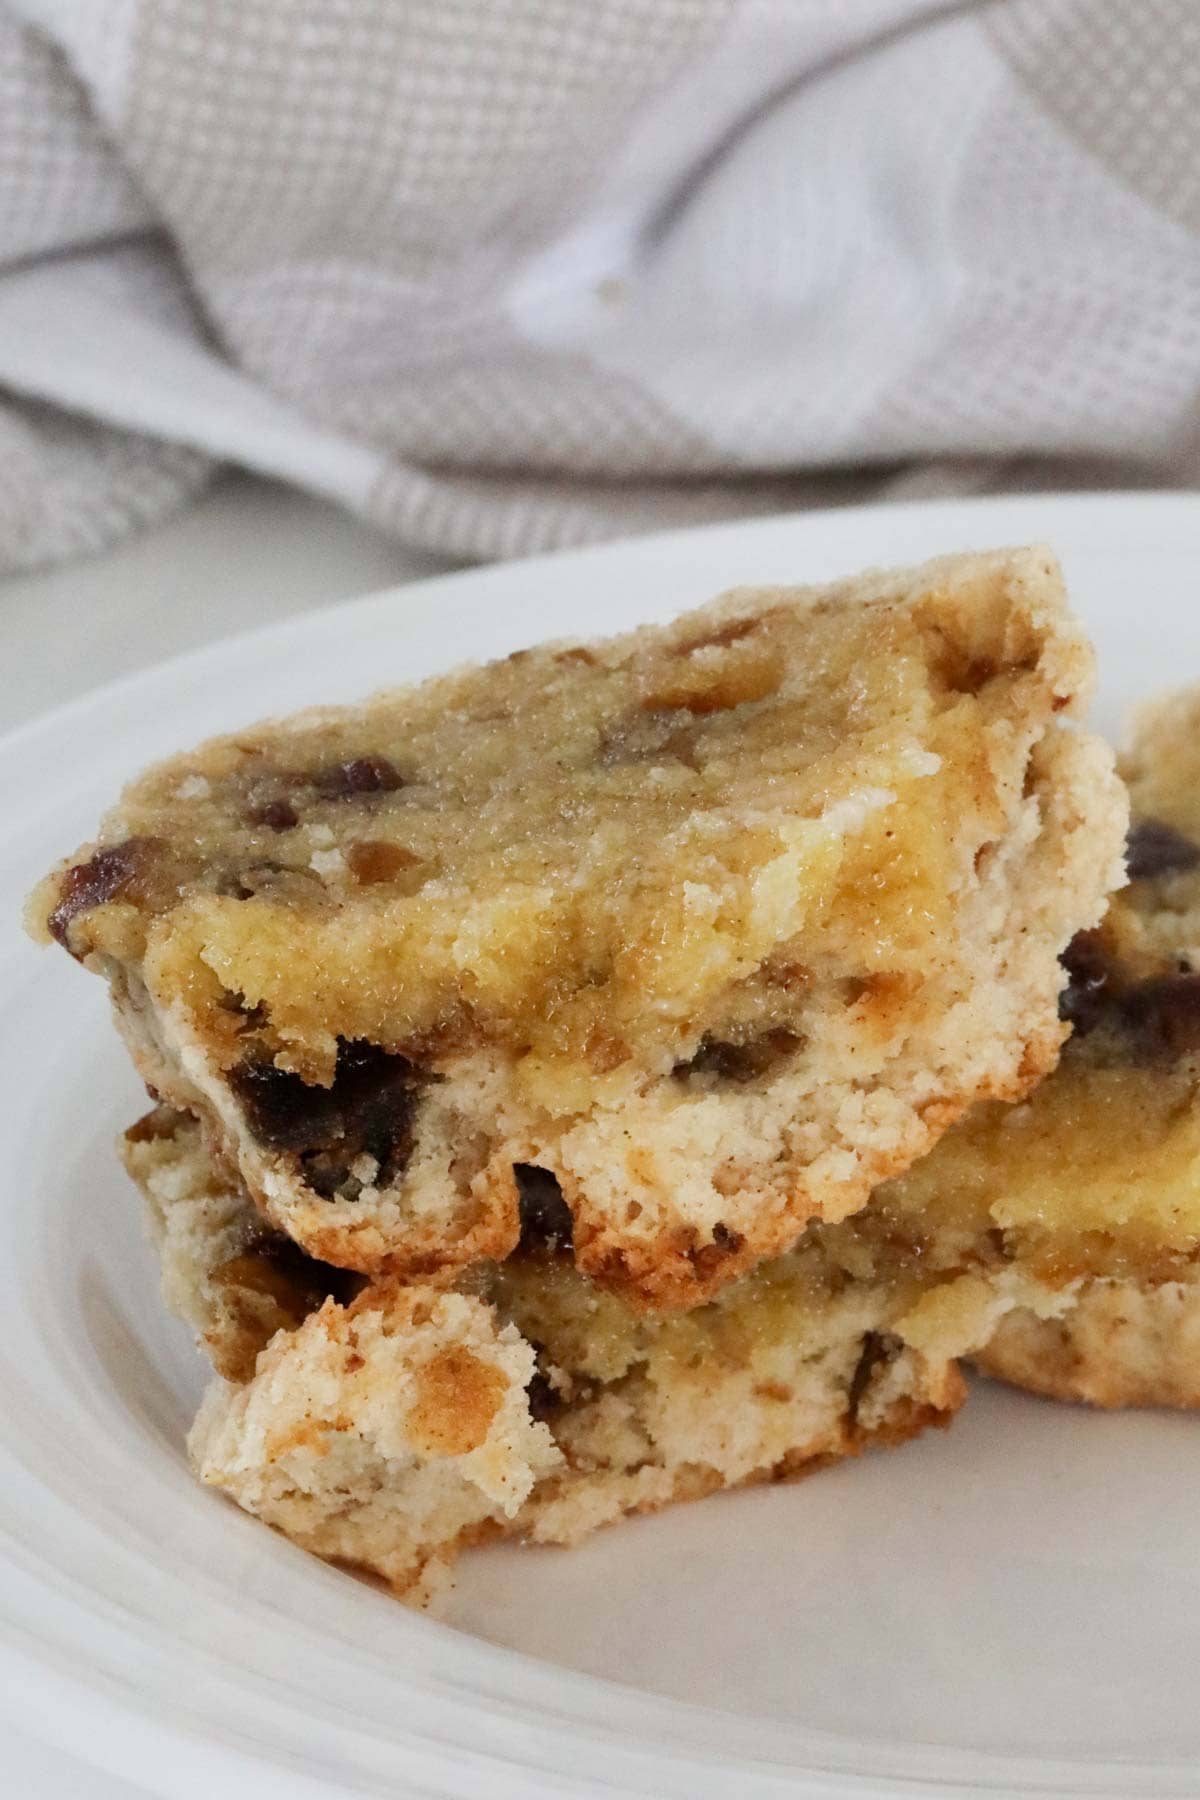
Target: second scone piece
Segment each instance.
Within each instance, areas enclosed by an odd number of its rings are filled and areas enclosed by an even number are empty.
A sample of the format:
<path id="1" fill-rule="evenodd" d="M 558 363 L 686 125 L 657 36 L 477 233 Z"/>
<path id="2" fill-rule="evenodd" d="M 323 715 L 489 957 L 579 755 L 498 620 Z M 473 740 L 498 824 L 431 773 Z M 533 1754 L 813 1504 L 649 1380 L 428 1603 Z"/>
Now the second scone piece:
<path id="1" fill-rule="evenodd" d="M 1060 722 L 1082 709 L 1092 664 L 1049 553 L 1026 550 L 954 558 L 816 589 L 741 590 L 668 626 L 593 645 L 549 646 L 351 707 L 252 728 L 150 771 L 105 821 L 99 841 L 50 878 L 34 901 L 34 922 L 112 980 L 120 1023 L 143 1076 L 170 1103 L 196 1114 L 268 1218 L 312 1255 L 347 1268 L 414 1279 L 513 1251 L 520 1233 L 516 1171 L 530 1165 L 552 1174 L 573 1217 L 574 1260 L 590 1277 L 642 1306 L 691 1306 L 759 1259 L 786 1251 L 811 1217 L 843 1218 L 981 1096 L 1017 1097 L 1052 1064 L 1060 1046 L 1058 953 L 1076 930 L 1095 922 L 1116 875 L 1125 814 L 1106 749 Z"/>
<path id="2" fill-rule="evenodd" d="M 1007 1311 L 981 1336 L 977 1359 L 988 1372 L 1040 1393 L 1098 1404 L 1200 1407 L 1200 688 L 1187 689 L 1139 709 L 1131 742 L 1119 762 L 1133 805 L 1126 889 L 1114 899 L 1100 928 L 1080 935 L 1066 955 L 1072 979 L 1062 1005 L 1074 1028 L 1057 1067 L 1022 1106 L 981 1106 L 946 1135 L 929 1158 L 880 1190 L 871 1203 L 894 1245 L 930 1271 L 969 1269 L 955 1300 L 964 1318 L 984 1317 L 997 1280 L 1016 1274 L 1035 1301 Z M 929 1319 L 940 1343 L 948 1301 L 940 1295 Z"/>

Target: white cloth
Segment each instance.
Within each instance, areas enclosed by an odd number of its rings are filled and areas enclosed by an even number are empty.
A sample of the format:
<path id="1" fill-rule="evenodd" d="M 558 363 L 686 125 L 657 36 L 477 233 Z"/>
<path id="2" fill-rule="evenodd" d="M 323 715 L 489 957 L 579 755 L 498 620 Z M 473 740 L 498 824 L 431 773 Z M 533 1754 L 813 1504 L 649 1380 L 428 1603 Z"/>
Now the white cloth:
<path id="1" fill-rule="evenodd" d="M 458 556 L 510 555 L 652 525 L 837 497 L 910 469 L 922 489 L 1011 480 L 1013 457 L 1060 457 L 1191 482 L 1200 463 L 1200 10 L 1189 0 L 1134 7 L 1093 0 L 237 0 L 0 0 L 0 566 L 21 567 L 99 546 L 183 500 L 220 458 L 279 475 L 346 503 L 415 545 Z"/>

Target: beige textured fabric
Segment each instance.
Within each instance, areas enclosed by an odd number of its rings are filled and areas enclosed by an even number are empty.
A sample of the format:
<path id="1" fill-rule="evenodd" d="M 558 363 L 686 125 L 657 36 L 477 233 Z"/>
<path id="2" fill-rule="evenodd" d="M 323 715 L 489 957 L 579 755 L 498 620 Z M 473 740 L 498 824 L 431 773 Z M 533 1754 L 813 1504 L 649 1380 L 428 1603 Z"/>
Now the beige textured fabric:
<path id="1" fill-rule="evenodd" d="M 888 490 L 897 470 L 928 469 L 955 490 L 1012 483 L 1014 457 L 1060 458 L 1079 481 L 1150 471 L 1177 483 L 1200 473 L 1200 113 L 1191 45 L 1200 27 L 1190 0 L 1156 0 L 1136 12 L 1098 0 L 776 2 L 762 0 L 221 0 L 0 0 L 0 396 L 0 568 L 93 548 L 181 500 L 221 456 L 337 497 L 415 544 L 460 556 L 510 555 L 657 525 L 806 503 Z M 129 233 L 142 234 L 145 284 L 189 294 L 168 322 L 104 282 Z"/>
<path id="2" fill-rule="evenodd" d="M 155 220 L 129 173 L 115 157 L 62 53 L 44 37 L 21 26 L 0 7 L 0 240 L 4 261 L 13 262 L 45 252 L 59 252 L 148 228 Z"/>
<path id="3" fill-rule="evenodd" d="M 0 396 L 0 568 L 16 570 L 97 550 L 170 511 L 201 486 L 210 466 L 208 459 L 183 447 L 96 423 L 34 399 L 23 403 Z M 150 229 L 155 221 L 133 178 L 114 155 L 61 51 L 39 34 L 22 28 L 0 8 L 0 267 L 114 241 Z M 154 301 L 154 277 L 141 283 Z M 178 285 L 167 266 L 161 279 Z"/>
<path id="4" fill-rule="evenodd" d="M 991 10 L 987 23 L 996 44 L 1051 117 L 1064 127 L 1101 165 L 1137 195 L 1193 233 L 1200 232 L 1200 11 L 1188 0 L 1143 0 L 1139 6 L 1113 5 L 1111 0 L 1072 0 L 1050 7 L 1041 0 L 1011 0 Z"/>
<path id="5" fill-rule="evenodd" d="M 208 459 L 181 445 L 164 444 L 141 434 L 103 427 L 34 400 L 21 405 L 0 401 L 0 542 L 7 567 L 14 571 L 99 551 L 138 528 L 170 513 L 203 485 L 210 467 Z"/>

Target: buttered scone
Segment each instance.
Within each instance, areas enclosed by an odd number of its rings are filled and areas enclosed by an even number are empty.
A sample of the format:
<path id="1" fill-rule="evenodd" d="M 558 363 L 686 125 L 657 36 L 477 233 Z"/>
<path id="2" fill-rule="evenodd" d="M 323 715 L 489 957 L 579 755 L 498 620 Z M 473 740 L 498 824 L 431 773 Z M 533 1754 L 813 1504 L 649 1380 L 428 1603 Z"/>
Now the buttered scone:
<path id="1" fill-rule="evenodd" d="M 920 1315 L 921 1349 L 905 1341 L 905 1318 L 925 1290 L 921 1272 L 857 1233 L 861 1214 L 841 1225 L 812 1224 L 794 1250 L 727 1284 L 715 1298 L 687 1313 L 639 1313 L 580 1273 L 569 1255 L 570 1217 L 549 1177 L 522 1175 L 523 1244 L 505 1263 L 479 1265 L 450 1289 L 352 1277 L 309 1261 L 264 1225 L 240 1183 L 213 1163 L 195 1121 L 161 1107 L 128 1134 L 125 1160 L 149 1201 L 168 1303 L 193 1327 L 218 1372 L 189 1439 L 200 1476 L 316 1554 L 375 1570 L 415 1600 L 462 1547 L 503 1533 L 568 1545 L 615 1518 L 749 1482 L 788 1479 L 876 1443 L 896 1443 L 953 1415 L 965 1392 L 957 1367 Z M 960 1321 L 946 1317 L 945 1341 L 962 1348 Z"/>
<path id="2" fill-rule="evenodd" d="M 647 1309 L 694 1306 L 760 1259 L 784 1253 L 811 1219 L 846 1217 L 981 1096 L 1019 1097 L 1054 1061 L 1061 1041 L 1059 952 L 1077 930 L 1096 922 L 1117 871 L 1125 808 L 1105 748 L 1062 721 L 1080 712 L 1092 666 L 1048 552 L 1026 550 L 956 558 L 816 589 L 741 590 L 672 624 L 593 646 L 549 646 L 367 702 L 246 730 L 154 769 L 128 791 L 93 843 L 48 879 L 33 900 L 33 926 L 109 977 L 126 1042 L 155 1093 L 201 1120 L 216 1156 L 237 1173 L 266 1219 L 317 1260 L 376 1276 L 442 1280 L 481 1258 L 503 1260 L 521 1237 L 517 1170 L 549 1172 L 571 1213 L 574 1263 L 598 1284 Z"/>

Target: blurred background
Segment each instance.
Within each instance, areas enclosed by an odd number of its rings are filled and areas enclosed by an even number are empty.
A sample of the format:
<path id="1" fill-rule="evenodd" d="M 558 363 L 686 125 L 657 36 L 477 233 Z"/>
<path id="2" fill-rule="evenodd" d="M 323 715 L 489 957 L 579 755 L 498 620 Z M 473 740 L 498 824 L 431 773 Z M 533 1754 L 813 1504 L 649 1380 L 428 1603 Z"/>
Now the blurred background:
<path id="1" fill-rule="evenodd" d="M 227 631 L 417 573 L 694 521 L 861 500 L 1038 488 L 1195 485 L 1200 472 L 1200 10 L 1191 0 L 366 0 L 0 0 L 0 643 L 24 679 L 6 684 L 4 723 L 98 680 Z"/>

